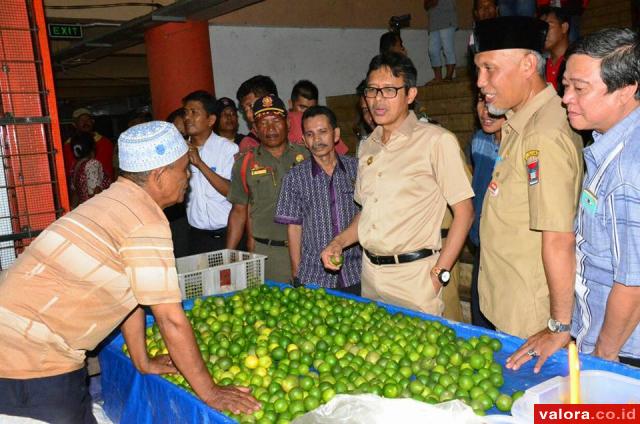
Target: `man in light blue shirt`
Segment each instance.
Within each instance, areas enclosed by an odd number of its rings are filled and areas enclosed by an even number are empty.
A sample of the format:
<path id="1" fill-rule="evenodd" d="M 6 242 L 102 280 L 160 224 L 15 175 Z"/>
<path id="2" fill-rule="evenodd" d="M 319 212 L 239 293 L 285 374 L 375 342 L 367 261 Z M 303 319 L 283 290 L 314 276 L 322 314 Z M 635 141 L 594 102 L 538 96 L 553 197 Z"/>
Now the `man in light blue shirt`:
<path id="1" fill-rule="evenodd" d="M 640 366 L 640 168 L 637 163 L 640 156 L 640 37 L 629 29 L 606 29 L 586 36 L 570 48 L 564 77 L 565 93 L 563 98 L 572 127 L 579 130 L 593 129 L 594 144 L 585 149 L 584 155 L 587 168 L 576 221 L 576 261 L 575 306 L 570 332 L 575 338 L 580 351 L 607 359 Z M 555 349 L 559 349 L 570 340 L 569 328 L 559 328 L 554 332 L 566 335 L 557 343 L 558 337 L 542 337 L 522 347 L 514 356 L 522 364 L 535 355 L 542 343 L 556 343 Z M 574 300 L 568 295 L 565 304 L 570 311 Z"/>

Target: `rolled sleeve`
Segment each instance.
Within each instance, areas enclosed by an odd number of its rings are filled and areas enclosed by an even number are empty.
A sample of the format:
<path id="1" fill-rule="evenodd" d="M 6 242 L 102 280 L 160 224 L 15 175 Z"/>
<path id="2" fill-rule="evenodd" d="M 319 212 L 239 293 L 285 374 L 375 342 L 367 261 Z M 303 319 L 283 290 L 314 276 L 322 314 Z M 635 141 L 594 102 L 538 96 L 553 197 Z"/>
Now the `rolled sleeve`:
<path id="1" fill-rule="evenodd" d="M 470 198 L 474 196 L 470 181 L 470 176 L 457 140 L 453 134 L 447 132 L 436 140 L 432 153 L 431 161 L 437 183 L 441 190 L 443 196 L 449 205 L 453 205 L 463 200 Z"/>
<path id="2" fill-rule="evenodd" d="M 274 217 L 274 222 L 287 225 L 292 224 L 301 225 L 303 221 L 303 215 L 302 206 L 303 202 L 301 189 L 297 179 L 298 172 L 292 170 L 284 177 Z"/>
<path id="3" fill-rule="evenodd" d="M 527 150 L 523 162 L 523 166 L 527 166 L 528 160 L 533 168 L 534 161 L 538 161 L 535 165 L 537 175 L 529 176 L 528 196 L 529 202 L 530 229 L 540 231 L 573 232 L 582 172 L 581 161 L 571 139 L 565 134 L 559 132 L 552 136 L 539 135 L 530 137 L 527 143 Z"/>
<path id="4" fill-rule="evenodd" d="M 614 281 L 629 286 L 640 286 L 640 190 L 632 185 L 624 184 L 615 190 L 611 196 L 611 209 L 613 213 L 611 224 L 612 242 L 611 246 L 614 263 Z"/>
<path id="5" fill-rule="evenodd" d="M 180 291 L 170 230 L 167 225 L 155 224 L 157 225 L 144 225 L 133 232 L 125 239 L 119 251 L 135 297 L 139 304 L 148 305 L 167 303 L 176 303 L 182 300 Z"/>
<path id="6" fill-rule="evenodd" d="M 249 193 L 245 192 L 244 186 L 242 182 L 241 171 L 242 164 L 244 157 L 242 154 L 235 162 L 232 167 L 230 187 L 228 192 L 227 199 L 230 203 L 235 204 L 241 204 L 245 205 L 249 203 Z M 247 169 L 246 172 L 250 172 Z"/>

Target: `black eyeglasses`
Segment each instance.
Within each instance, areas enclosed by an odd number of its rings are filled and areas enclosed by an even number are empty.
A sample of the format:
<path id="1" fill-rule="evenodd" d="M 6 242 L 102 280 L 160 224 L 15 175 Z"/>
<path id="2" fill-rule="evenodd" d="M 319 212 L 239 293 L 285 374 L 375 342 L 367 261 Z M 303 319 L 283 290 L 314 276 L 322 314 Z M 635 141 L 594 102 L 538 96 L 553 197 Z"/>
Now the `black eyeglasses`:
<path id="1" fill-rule="evenodd" d="M 398 91 L 406 87 L 402 86 L 400 87 L 384 87 L 380 88 L 372 87 L 365 87 L 363 91 L 364 96 L 368 98 L 373 98 L 377 97 L 378 93 L 382 93 L 381 94 L 383 98 L 396 98 Z"/>

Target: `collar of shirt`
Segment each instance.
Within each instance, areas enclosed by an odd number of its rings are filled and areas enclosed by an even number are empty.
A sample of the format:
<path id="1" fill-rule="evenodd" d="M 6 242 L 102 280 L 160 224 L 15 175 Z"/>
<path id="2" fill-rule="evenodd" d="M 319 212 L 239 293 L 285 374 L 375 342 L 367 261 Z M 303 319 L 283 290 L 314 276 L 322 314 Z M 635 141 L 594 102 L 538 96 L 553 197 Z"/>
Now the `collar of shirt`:
<path id="1" fill-rule="evenodd" d="M 547 84 L 546 88 L 541 91 L 537 94 L 518 111 L 509 110 L 506 114 L 507 121 L 503 124 L 509 127 L 518 134 L 521 134 L 524 128 L 534 114 L 555 96 L 557 96 L 557 93 L 552 84 Z"/>
<path id="2" fill-rule="evenodd" d="M 157 203 L 146 190 L 145 190 L 137 184 L 130 180 L 124 177 L 119 177 L 113 184 L 121 184 L 127 187 L 127 189 L 133 192 L 142 200 L 146 203 L 155 205 L 155 209 L 161 216 L 165 216 L 163 211 Z"/>
<path id="3" fill-rule="evenodd" d="M 322 168 L 317 162 L 313 156 L 311 156 L 311 173 L 314 178 L 318 175 L 322 174 L 324 172 Z M 336 169 L 340 169 L 344 172 L 346 172 L 346 169 L 344 165 L 340 159 L 340 156 L 336 154 L 336 156 L 337 164 Z M 334 171 L 335 173 L 335 168 Z"/>
<path id="4" fill-rule="evenodd" d="M 491 144 L 496 146 L 500 145 L 499 144 L 496 139 L 495 134 L 492 134 L 486 133 L 481 129 L 477 131 L 476 132 L 473 137 L 482 142 L 482 144 Z"/>
<path id="5" fill-rule="evenodd" d="M 584 149 L 585 157 L 592 159 L 596 166 L 600 166 L 605 159 L 618 143 L 625 141 L 625 133 L 629 127 L 637 127 L 640 123 L 640 107 L 638 107 L 611 128 L 603 134 L 593 130 L 593 135 L 594 143 Z"/>
<path id="6" fill-rule="evenodd" d="M 408 115 L 400 126 L 392 133 L 390 138 L 386 145 L 383 145 L 386 149 L 391 151 L 401 149 L 404 145 L 404 144 L 410 140 L 414 128 L 418 122 L 418 119 L 413 111 L 409 111 Z M 382 126 L 378 126 L 373 132 L 370 137 L 371 140 L 382 145 L 382 138 L 383 130 Z"/>
<path id="7" fill-rule="evenodd" d="M 277 158 L 271 154 L 268 150 L 264 149 L 262 144 L 259 145 L 256 150 L 256 155 L 260 156 L 264 154 L 264 155 L 268 155 L 272 157 L 274 160 L 278 161 L 282 160 L 282 158 L 286 156 L 286 155 L 289 151 L 293 150 L 293 147 L 291 143 L 287 142 L 287 146 L 284 152 L 283 151 L 283 155 L 278 158 Z"/>

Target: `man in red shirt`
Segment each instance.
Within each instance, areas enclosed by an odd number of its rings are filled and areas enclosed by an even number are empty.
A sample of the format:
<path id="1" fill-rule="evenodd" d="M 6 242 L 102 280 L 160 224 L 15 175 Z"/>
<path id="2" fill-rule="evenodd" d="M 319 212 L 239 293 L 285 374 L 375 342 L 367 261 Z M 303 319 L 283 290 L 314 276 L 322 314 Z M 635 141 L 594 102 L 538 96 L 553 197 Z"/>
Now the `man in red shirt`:
<path id="1" fill-rule="evenodd" d="M 569 23 L 570 17 L 565 10 L 555 7 L 547 7 L 540 10 L 540 19 L 548 23 L 549 27 L 546 38 L 544 49 L 549 55 L 546 61 L 545 72 L 545 78 L 547 82 L 552 84 L 561 97 L 563 94 L 562 77 L 565 67 L 565 53 L 569 45 Z"/>
<path id="2" fill-rule="evenodd" d="M 238 89 L 236 95 L 237 99 L 250 131 L 249 134 L 242 139 L 239 144 L 239 152 L 242 153 L 260 145 L 254 126 L 254 119 L 252 109 L 254 102 L 259 98 L 271 94 L 277 97 L 278 93 L 277 88 L 274 82 L 270 77 L 262 75 L 257 75 L 245 81 L 244 81 Z"/>
<path id="3" fill-rule="evenodd" d="M 106 175 L 113 181 L 114 179 L 114 170 L 113 161 L 114 147 L 112 142 L 106 137 L 94 131 L 94 126 L 95 122 L 91 113 L 87 108 L 79 108 L 74 111 L 72 115 L 73 120 L 73 124 L 77 132 L 91 134 L 96 144 L 95 153 L 95 157 L 101 164 Z M 71 140 L 70 138 L 65 141 L 63 148 L 63 158 L 65 166 L 65 172 L 68 177 L 76 163 L 71 146 Z"/>

